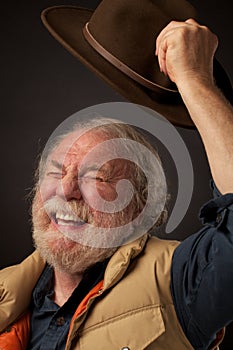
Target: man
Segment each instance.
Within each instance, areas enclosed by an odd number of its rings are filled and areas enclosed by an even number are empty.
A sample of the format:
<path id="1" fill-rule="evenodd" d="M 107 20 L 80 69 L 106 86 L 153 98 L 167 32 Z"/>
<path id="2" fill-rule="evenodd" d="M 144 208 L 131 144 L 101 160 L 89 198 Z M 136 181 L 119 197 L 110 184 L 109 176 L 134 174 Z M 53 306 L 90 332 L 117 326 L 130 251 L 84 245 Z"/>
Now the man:
<path id="1" fill-rule="evenodd" d="M 112 160 L 96 170 L 94 155 L 85 161 L 87 154 L 100 144 L 116 136 L 116 131 L 105 130 L 100 125 L 90 132 L 78 128 L 61 139 L 41 165 L 41 180 L 36 189 L 33 207 L 34 238 L 38 251 L 20 265 L 3 270 L 1 274 L 0 347 L 4 349 L 154 349 L 215 349 L 223 334 L 221 329 L 233 319 L 232 291 L 233 287 L 232 267 L 233 204 L 233 109 L 215 85 L 212 72 L 214 55 L 217 45 L 217 38 L 208 29 L 190 19 L 184 22 L 173 21 L 163 29 L 157 39 L 156 50 L 161 71 L 176 84 L 193 121 L 198 129 L 204 143 L 214 181 L 220 193 L 215 189 L 217 197 L 203 208 L 202 215 L 206 224 L 202 230 L 181 243 L 148 238 L 147 233 L 133 241 L 130 231 L 129 242 L 112 241 L 111 229 L 132 221 L 141 212 L 148 194 L 143 198 L 137 197 L 137 191 L 121 216 L 117 210 L 115 215 L 103 214 L 98 209 L 97 192 L 107 203 L 117 199 L 117 182 L 123 179 L 131 180 L 135 187 L 139 184 L 135 178 L 136 171 L 143 178 L 138 169 L 128 161 L 117 159 Z M 106 229 L 102 242 L 95 241 L 95 229 L 100 227 Z M 91 241 L 91 247 L 84 244 L 86 231 Z M 93 231 L 87 232 L 89 224 L 94 227 Z M 46 267 L 43 258 L 50 264 Z M 106 154 L 113 150 L 108 148 Z"/>

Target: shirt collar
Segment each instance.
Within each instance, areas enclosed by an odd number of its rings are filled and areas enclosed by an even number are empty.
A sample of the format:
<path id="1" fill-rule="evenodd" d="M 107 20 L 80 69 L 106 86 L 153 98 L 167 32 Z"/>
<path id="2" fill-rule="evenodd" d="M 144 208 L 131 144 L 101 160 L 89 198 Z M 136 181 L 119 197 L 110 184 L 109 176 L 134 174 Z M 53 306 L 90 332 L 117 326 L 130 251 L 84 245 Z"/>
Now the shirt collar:
<path id="1" fill-rule="evenodd" d="M 47 295 L 53 292 L 53 282 L 54 272 L 52 267 L 48 265 L 47 265 L 44 270 L 39 280 L 38 281 L 36 286 L 33 292 L 32 297 L 33 301 L 35 306 L 39 308 L 42 304 L 45 297 Z"/>
<path id="2" fill-rule="evenodd" d="M 34 289 L 32 296 L 32 300 L 36 308 L 40 308 L 42 305 L 46 296 L 51 297 L 54 291 L 54 271 L 52 267 L 47 264 Z M 82 281 L 80 283 L 80 287 L 84 285 L 89 289 L 93 287 L 103 278 L 105 269 L 108 263 L 109 259 L 107 259 L 103 262 L 99 262 L 94 265 L 87 270 L 84 274 Z M 73 293 L 74 295 L 78 286 Z"/>

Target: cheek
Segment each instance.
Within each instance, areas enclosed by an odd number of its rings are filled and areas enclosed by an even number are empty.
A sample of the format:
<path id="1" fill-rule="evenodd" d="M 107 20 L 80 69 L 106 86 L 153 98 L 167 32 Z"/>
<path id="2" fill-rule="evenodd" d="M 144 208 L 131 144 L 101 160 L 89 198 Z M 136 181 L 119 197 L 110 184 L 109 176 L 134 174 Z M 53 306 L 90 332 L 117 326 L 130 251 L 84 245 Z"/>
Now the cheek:
<path id="1" fill-rule="evenodd" d="M 106 183 L 102 182 L 97 182 L 95 183 L 94 181 L 92 182 L 81 185 L 80 189 L 81 189 L 82 194 L 83 198 L 88 205 L 91 206 L 98 207 L 98 204 L 101 204 L 101 202 L 106 201 L 113 201 L 117 198 L 117 194 L 115 186 L 115 184 Z"/>
<path id="2" fill-rule="evenodd" d="M 32 215 L 34 227 L 46 228 L 44 227 L 48 225 L 49 225 L 50 221 L 51 221 L 49 217 L 44 209 L 43 204 L 43 202 L 40 191 L 37 191 L 37 192 L 34 198 L 32 208 Z"/>
<path id="3" fill-rule="evenodd" d="M 102 198 L 107 201 L 113 201 L 117 199 L 117 195 L 116 188 L 115 184 L 105 183 L 99 183 L 97 187 L 98 192 L 101 197 Z"/>
<path id="4" fill-rule="evenodd" d="M 38 213 L 42 206 L 42 200 L 41 195 L 39 190 L 37 190 L 33 199 L 32 208 L 32 214 L 33 216 Z"/>
<path id="5" fill-rule="evenodd" d="M 56 189 L 58 185 L 58 182 L 59 180 L 51 178 L 49 178 L 42 180 L 42 181 L 39 188 L 40 194 L 41 197 L 43 202 L 47 201 L 49 199 L 55 195 L 56 193 Z"/>

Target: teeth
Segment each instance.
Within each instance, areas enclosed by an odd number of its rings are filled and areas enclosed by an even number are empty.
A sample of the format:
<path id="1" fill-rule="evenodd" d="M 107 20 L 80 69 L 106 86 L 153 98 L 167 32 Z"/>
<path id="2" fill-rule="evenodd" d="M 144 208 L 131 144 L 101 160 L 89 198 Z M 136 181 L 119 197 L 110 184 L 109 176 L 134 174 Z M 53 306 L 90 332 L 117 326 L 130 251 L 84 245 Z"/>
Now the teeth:
<path id="1" fill-rule="evenodd" d="M 57 223 L 60 224 L 64 226 L 68 226 L 73 224 L 77 225 L 81 225 L 85 223 L 83 221 L 78 219 L 77 216 L 76 216 L 69 214 L 65 214 L 61 212 L 57 212 L 55 216 Z"/>
<path id="2" fill-rule="evenodd" d="M 70 226 L 70 223 L 62 221 L 61 221 L 58 219 L 57 221 L 58 225 L 66 226 Z"/>
<path id="3" fill-rule="evenodd" d="M 56 219 L 59 219 L 69 221 L 79 221 L 76 216 L 68 214 L 58 213 L 56 213 Z"/>

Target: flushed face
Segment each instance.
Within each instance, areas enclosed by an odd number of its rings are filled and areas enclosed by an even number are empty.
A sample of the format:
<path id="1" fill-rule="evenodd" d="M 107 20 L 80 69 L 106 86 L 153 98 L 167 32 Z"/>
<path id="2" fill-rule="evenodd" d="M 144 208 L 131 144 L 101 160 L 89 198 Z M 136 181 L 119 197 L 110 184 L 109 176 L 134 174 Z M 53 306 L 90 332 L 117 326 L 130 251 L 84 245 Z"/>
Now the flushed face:
<path id="1" fill-rule="evenodd" d="M 118 151 L 113 143 L 104 143 L 110 139 L 98 129 L 81 134 L 76 132 L 66 136 L 49 156 L 46 162 L 45 170 L 34 200 L 33 209 L 34 239 L 37 247 L 48 261 L 51 257 L 60 254 L 60 260 L 68 260 L 69 255 L 77 258 L 81 251 L 89 252 L 93 256 L 97 253 L 95 259 L 100 260 L 112 254 L 126 237 L 117 237 L 116 229 L 113 234 L 112 229 L 130 223 L 137 213 L 137 207 L 134 196 L 134 183 L 132 174 L 135 170 L 134 164 L 127 159 L 117 158 Z M 59 262 L 59 267 L 63 262 Z"/>

